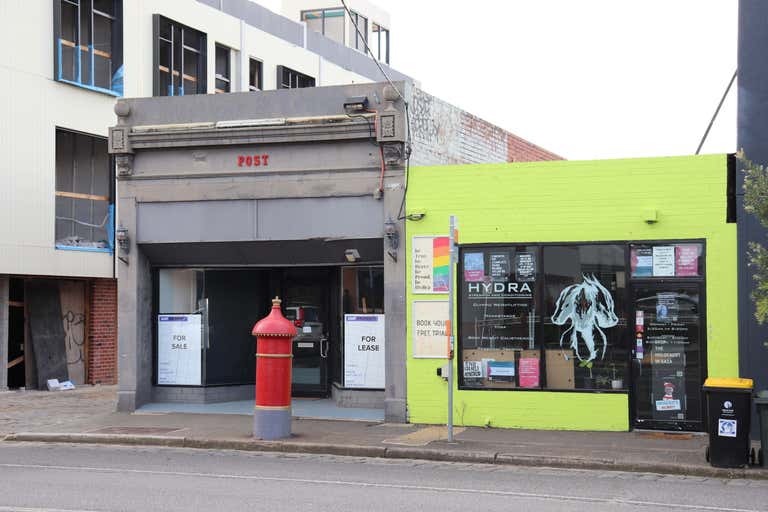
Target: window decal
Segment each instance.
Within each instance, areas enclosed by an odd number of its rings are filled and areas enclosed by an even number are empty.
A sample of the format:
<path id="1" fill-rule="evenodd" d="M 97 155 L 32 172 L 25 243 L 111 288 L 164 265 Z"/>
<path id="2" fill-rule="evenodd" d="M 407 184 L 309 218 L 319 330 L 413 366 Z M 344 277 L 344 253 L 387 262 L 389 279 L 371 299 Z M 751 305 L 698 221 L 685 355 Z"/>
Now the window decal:
<path id="1" fill-rule="evenodd" d="M 597 355 L 595 332 L 599 335 L 598 342 L 602 343 L 601 359 L 604 358 L 607 345 L 607 338 L 601 328 L 611 328 L 618 324 L 618 319 L 614 311 L 614 301 L 608 290 L 597 279 L 594 274 L 590 276 L 583 274 L 583 283 L 576 285 L 571 285 L 563 289 L 556 303 L 555 311 L 552 317 L 552 322 L 557 325 L 564 325 L 570 320 L 571 324 L 562 334 L 560 340 L 560 347 L 568 336 L 570 340 L 570 348 L 574 350 L 579 361 L 588 363 L 594 360 Z M 581 338 L 589 351 L 588 360 L 583 358 L 578 347 Z"/>

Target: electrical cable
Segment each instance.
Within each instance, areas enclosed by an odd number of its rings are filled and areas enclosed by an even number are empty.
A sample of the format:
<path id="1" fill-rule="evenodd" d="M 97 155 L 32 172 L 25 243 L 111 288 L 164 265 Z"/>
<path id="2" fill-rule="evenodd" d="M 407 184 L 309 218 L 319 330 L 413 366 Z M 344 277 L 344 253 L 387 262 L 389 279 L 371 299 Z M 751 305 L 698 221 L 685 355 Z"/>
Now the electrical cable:
<path id="1" fill-rule="evenodd" d="M 83 226 L 93 228 L 103 228 L 108 220 L 110 214 L 107 214 L 104 219 L 100 224 L 92 224 L 72 218 L 68 217 L 55 216 L 55 220 L 70 221 Z"/>
<path id="2" fill-rule="evenodd" d="M 724 102 L 736 78 L 738 73 L 738 69 L 736 69 L 733 74 L 719 103 L 699 144 L 695 154 L 699 155 L 703 145 L 705 142 L 716 118 L 717 117 Z"/>
<path id="3" fill-rule="evenodd" d="M 389 84 L 396 92 L 404 104 L 406 115 L 406 125 L 407 129 L 405 149 L 405 157 L 406 165 L 405 180 L 402 201 L 397 216 L 397 220 L 404 220 L 403 212 L 408 186 L 408 175 L 411 152 L 411 130 L 409 108 L 408 102 L 383 68 L 377 58 L 373 53 L 368 45 L 367 39 L 367 35 L 364 37 L 359 28 L 357 22 L 354 18 L 351 11 L 347 5 L 345 0 L 340 0 L 355 29 L 357 35 L 363 42 L 367 53 L 372 59 L 382 74 Z M 384 165 L 383 148 L 381 151 L 382 165 Z M 382 175 L 381 183 L 383 186 L 383 170 Z"/>

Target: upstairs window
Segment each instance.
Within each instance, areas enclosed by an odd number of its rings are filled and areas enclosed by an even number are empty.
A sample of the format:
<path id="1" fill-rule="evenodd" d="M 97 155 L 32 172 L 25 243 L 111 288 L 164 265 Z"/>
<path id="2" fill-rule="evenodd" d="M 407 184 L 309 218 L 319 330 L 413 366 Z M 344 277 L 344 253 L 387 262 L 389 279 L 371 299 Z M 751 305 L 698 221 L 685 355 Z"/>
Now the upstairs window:
<path id="1" fill-rule="evenodd" d="M 350 47 L 354 48 L 365 53 L 366 44 L 368 40 L 368 19 L 365 17 L 353 11 L 351 12 L 350 35 Z M 357 25 L 357 30 L 355 26 L 355 25 Z"/>
<path id="2" fill-rule="evenodd" d="M 158 96 L 182 96 L 186 94 L 206 94 L 206 34 L 158 15 L 154 15 L 153 19 L 154 23 L 155 42 L 154 57 L 154 74 L 153 95 Z"/>
<path id="3" fill-rule="evenodd" d="M 251 58 L 249 61 L 249 90 L 252 91 L 263 90 L 263 82 L 262 78 L 263 74 L 263 66 L 262 62 L 256 59 Z"/>
<path id="4" fill-rule="evenodd" d="M 335 8 L 333 9 L 321 9 L 302 12 L 301 18 L 307 25 L 308 29 L 318 32 L 335 41 L 344 44 L 344 8 Z"/>
<path id="5" fill-rule="evenodd" d="M 381 26 L 376 23 L 372 23 L 372 41 L 371 50 L 379 61 L 389 64 L 389 30 Z"/>
<path id="6" fill-rule="evenodd" d="M 123 96 L 123 68 L 122 13 L 122 0 L 54 0 L 54 76 L 57 81 L 68 83 L 116 96 Z"/>
<path id="7" fill-rule="evenodd" d="M 216 82 L 215 93 L 225 93 L 231 91 L 231 53 L 229 48 L 217 44 L 216 47 L 215 63 L 216 67 Z"/>
<path id="8" fill-rule="evenodd" d="M 283 66 L 277 66 L 277 77 L 278 89 L 287 89 L 313 87 L 315 86 L 315 80 L 314 78 L 291 69 Z"/>
<path id="9" fill-rule="evenodd" d="M 114 244 L 114 214 L 112 176 L 106 139 L 58 129 L 56 133 L 55 222 L 55 243 L 57 249 L 64 249 L 103 252 L 111 252 Z"/>

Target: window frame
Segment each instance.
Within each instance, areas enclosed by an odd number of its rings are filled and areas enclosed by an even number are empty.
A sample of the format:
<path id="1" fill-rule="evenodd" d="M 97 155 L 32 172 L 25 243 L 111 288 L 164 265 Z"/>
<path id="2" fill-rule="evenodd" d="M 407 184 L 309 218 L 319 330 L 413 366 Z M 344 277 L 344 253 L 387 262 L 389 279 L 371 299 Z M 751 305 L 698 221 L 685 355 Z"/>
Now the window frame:
<path id="1" fill-rule="evenodd" d="M 390 30 L 386 28 L 380 24 L 372 21 L 371 23 L 372 27 L 371 29 L 372 33 L 378 33 L 377 39 L 377 60 L 382 61 L 388 65 L 389 65 L 390 55 Z M 382 50 L 381 46 L 382 40 L 381 36 L 382 32 L 386 33 L 386 46 L 384 56 L 382 59 Z M 378 31 L 373 27 L 378 27 Z"/>
<path id="2" fill-rule="evenodd" d="M 350 15 L 350 26 L 354 31 L 354 41 L 349 41 L 349 47 L 357 50 L 366 53 L 366 47 L 368 44 L 368 34 L 369 18 L 353 10 Z M 363 35 L 363 40 L 362 49 L 360 46 L 360 35 Z M 360 19 L 364 20 L 364 27 L 359 27 Z M 358 29 L 360 33 L 358 35 Z"/>
<path id="3" fill-rule="evenodd" d="M 115 174 L 114 159 L 112 155 L 107 154 L 108 158 L 108 191 L 107 220 L 104 229 L 107 235 L 108 247 L 82 247 L 60 244 L 56 243 L 56 206 L 55 202 L 57 197 L 67 197 L 74 198 L 72 194 L 89 196 L 92 194 L 81 194 L 73 192 L 59 191 L 55 182 L 54 185 L 54 248 L 57 250 L 104 253 L 113 254 L 115 249 Z M 107 137 L 95 135 L 59 126 L 55 126 L 54 130 L 55 136 L 60 132 L 65 132 L 77 136 L 87 137 L 93 140 L 98 140 L 107 143 L 108 141 Z M 97 196 L 93 196 L 92 200 L 103 200 Z M 58 155 L 56 155 L 56 160 L 58 160 Z"/>
<path id="4" fill-rule="evenodd" d="M 321 29 L 320 34 L 330 39 L 343 45 L 346 45 L 347 39 L 346 30 L 342 30 L 342 41 L 338 41 L 326 34 L 326 11 L 341 11 L 345 20 L 347 16 L 343 6 L 339 7 L 330 7 L 314 9 L 308 9 L 300 11 L 300 20 L 304 23 L 306 23 L 305 14 L 310 13 L 321 12 Z"/>
<path id="5" fill-rule="evenodd" d="M 55 81 L 116 97 L 122 97 L 124 84 L 122 73 L 123 65 L 123 0 L 112 0 L 113 14 L 108 14 L 95 8 L 93 0 L 90 0 L 88 17 L 90 21 L 88 30 L 89 40 L 83 45 L 81 30 L 83 0 L 53 0 L 53 44 L 54 62 L 53 77 Z M 111 51 L 108 53 L 94 48 L 95 15 L 109 19 L 111 23 L 110 41 Z M 62 38 L 62 2 L 77 9 L 77 41 L 70 41 Z M 95 55 L 109 59 L 115 69 L 112 73 L 109 88 L 98 86 L 95 82 Z M 70 79 L 64 77 L 63 62 L 63 46 L 74 48 L 73 63 L 76 69 L 74 78 Z M 89 77 L 87 82 L 83 81 L 82 76 L 83 52 L 88 54 Z M 119 79 L 115 79 L 120 71 Z"/>
<path id="6" fill-rule="evenodd" d="M 190 94 L 207 94 L 207 33 L 187 26 L 159 14 L 153 14 L 153 96 L 182 96 Z M 171 94 L 161 93 L 160 86 L 160 61 L 160 43 L 161 39 L 171 45 L 171 68 L 168 72 L 171 79 L 170 90 Z M 194 81 L 197 85 L 194 93 L 186 93 L 184 87 L 185 77 L 192 77 L 184 73 L 184 54 L 185 50 L 191 51 L 197 55 L 197 74 Z M 184 35 L 185 30 L 197 35 L 199 39 L 199 50 L 185 44 Z M 161 38 L 161 24 L 165 22 L 169 23 L 171 28 L 171 40 Z M 182 61 L 178 71 L 174 61 L 177 50 L 180 54 Z M 174 76 L 181 76 L 181 87 L 176 87 L 177 91 L 174 91 Z M 173 36 L 176 27 L 180 30 L 181 42 L 175 42 Z"/>
<path id="7" fill-rule="evenodd" d="M 316 79 L 313 77 L 300 72 L 286 66 L 278 65 L 277 68 L 277 89 L 292 89 L 301 88 L 316 87 Z M 286 86 L 283 78 L 285 72 L 295 75 L 297 85 L 295 87 L 290 83 Z M 311 81 L 311 85 L 300 85 L 300 79 Z M 290 78 L 288 82 L 293 82 Z"/>
<path id="8" fill-rule="evenodd" d="M 258 91 L 263 91 L 263 69 L 264 71 L 263 61 L 254 57 L 249 56 L 248 81 L 248 85 L 249 91 L 253 92 Z M 258 84 L 255 85 L 251 83 L 251 70 L 254 63 L 258 64 Z"/>
<path id="9" fill-rule="evenodd" d="M 662 283 L 672 281 L 702 283 L 704 292 L 703 304 L 707 304 L 706 289 L 707 266 L 706 262 L 707 246 L 705 238 L 682 239 L 586 241 L 550 242 L 498 242 L 458 244 L 458 262 L 456 268 L 457 283 L 464 282 L 463 254 L 467 250 L 482 250 L 526 246 L 536 247 L 540 277 L 533 288 L 533 296 L 534 304 L 543 303 L 544 297 L 545 274 L 544 247 L 551 246 L 576 246 L 621 245 L 624 250 L 624 261 L 626 272 L 626 283 L 622 298 L 627 307 L 632 307 L 632 285 L 638 283 Z M 631 249 L 633 245 L 670 245 L 696 243 L 702 246 L 700 264 L 703 269 L 699 276 L 671 277 L 650 277 L 644 276 L 632 277 L 631 272 Z M 518 386 L 509 388 L 465 386 L 462 364 L 464 347 L 462 341 L 462 312 L 461 287 L 456 290 L 455 300 L 457 309 L 456 320 L 456 347 L 457 381 L 458 389 L 463 391 L 516 392 L 524 392 L 624 394 L 629 396 L 630 406 L 634 408 L 634 395 L 631 360 L 631 347 L 628 351 L 625 384 L 623 389 L 570 389 L 539 387 L 535 388 L 525 388 Z M 706 376 L 707 366 L 707 332 L 702 332 L 700 343 L 702 352 L 702 373 Z M 543 311 L 534 329 L 534 338 L 541 338 L 542 321 L 544 316 Z M 539 348 L 539 370 L 543 372 L 544 349 Z M 700 312 L 703 324 L 706 325 L 706 305 Z M 631 311 L 624 312 L 630 317 Z"/>
<path id="10" fill-rule="evenodd" d="M 227 93 L 232 92 L 232 53 L 231 48 L 218 43 L 215 43 L 215 64 L 218 64 L 218 57 L 219 52 L 226 52 L 226 75 L 219 74 L 218 69 L 215 69 L 215 74 L 214 93 Z M 226 82 L 226 89 L 221 89 L 217 86 L 219 81 Z"/>

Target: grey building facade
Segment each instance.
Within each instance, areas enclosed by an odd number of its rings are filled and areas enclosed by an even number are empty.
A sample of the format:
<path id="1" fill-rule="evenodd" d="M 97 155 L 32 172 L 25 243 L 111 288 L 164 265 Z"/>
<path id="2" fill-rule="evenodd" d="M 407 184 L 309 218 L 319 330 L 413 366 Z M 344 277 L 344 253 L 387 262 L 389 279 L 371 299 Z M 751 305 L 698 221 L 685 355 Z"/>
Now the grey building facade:
<path id="1" fill-rule="evenodd" d="M 402 247 L 407 222 L 418 222 L 418 216 L 408 217 L 405 202 L 407 157 L 411 151 L 420 164 L 453 162 L 504 161 L 510 157 L 506 144 L 512 135 L 475 118 L 467 124 L 459 110 L 414 89 L 409 81 L 234 94 L 120 100 L 116 107 L 118 125 L 110 129 L 110 152 L 116 157 L 118 237 L 119 409 L 129 411 L 151 401 L 211 402 L 253 397 L 254 353 L 250 327 L 268 312 L 270 296 L 281 295 L 285 311 L 301 330 L 294 347 L 294 391 L 333 395 L 341 405 L 384 407 L 386 421 L 407 421 L 406 401 L 405 258 Z M 348 316 L 384 315 L 384 375 L 382 388 L 349 386 L 351 366 L 343 345 Z M 202 324 L 201 359 L 192 361 L 202 371 L 191 381 L 173 380 L 162 340 L 166 321 L 198 315 Z M 516 137 L 517 144 L 526 143 L 526 159 L 553 159 L 558 157 Z M 408 120 L 408 110 L 420 112 L 421 121 Z M 495 145 L 487 151 L 476 150 L 484 144 Z M 316 346 L 322 359 L 313 356 Z"/>

